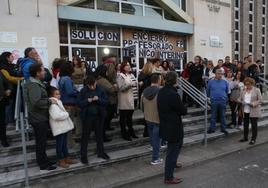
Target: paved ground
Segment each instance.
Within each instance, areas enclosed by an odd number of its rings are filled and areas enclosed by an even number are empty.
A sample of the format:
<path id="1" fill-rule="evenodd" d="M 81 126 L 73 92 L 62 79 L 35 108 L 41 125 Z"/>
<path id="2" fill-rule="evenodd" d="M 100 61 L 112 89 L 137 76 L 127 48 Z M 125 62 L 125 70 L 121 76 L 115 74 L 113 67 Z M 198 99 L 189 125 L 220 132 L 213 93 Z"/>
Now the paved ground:
<path id="1" fill-rule="evenodd" d="M 266 128 L 259 131 L 259 136 L 256 144 L 266 144 L 250 151 L 245 151 L 249 147 L 248 143 L 240 143 L 237 141 L 241 138 L 241 134 L 225 137 L 209 143 L 207 148 L 198 144 L 190 147 L 184 148 L 180 157 L 180 162 L 182 162 L 184 166 L 189 166 L 179 171 L 179 174 L 184 180 L 183 184 L 170 187 L 197 188 L 239 188 L 248 188 L 243 185 L 250 185 L 249 188 L 268 188 L 268 175 L 262 172 L 268 172 L 268 144 L 268 129 Z M 60 177 L 51 178 L 48 180 L 40 180 L 31 185 L 32 188 L 72 188 L 76 187 L 83 188 L 102 188 L 129 187 L 129 184 L 135 182 L 135 184 L 131 184 L 132 188 L 146 187 L 160 188 L 164 187 L 162 175 L 164 166 L 155 166 L 149 165 L 150 161 L 150 158 L 138 158 L 140 159 L 130 161 L 101 168 L 95 168 L 78 174 L 74 173 Z M 223 159 L 219 159 L 219 157 L 226 156 L 231 153 L 236 153 Z M 208 163 L 209 159 L 215 159 L 215 161 Z M 158 177 L 160 178 L 149 179 L 153 177 Z M 196 167 L 189 167 L 196 164 Z M 238 151 L 242 151 L 241 155 Z M 244 180 L 246 183 L 242 184 Z M 256 164 L 258 166 L 252 166 Z"/>
<path id="2" fill-rule="evenodd" d="M 268 144 L 266 144 L 240 152 L 235 153 L 225 157 L 221 159 L 216 160 L 192 167 L 183 169 L 175 175 L 182 177 L 184 181 L 180 185 L 170 186 L 164 186 L 163 183 L 162 177 L 154 178 L 145 182 L 140 183 L 127 188 L 136 188 L 151 187 L 156 188 L 169 187 L 192 188 L 268 188 Z"/>

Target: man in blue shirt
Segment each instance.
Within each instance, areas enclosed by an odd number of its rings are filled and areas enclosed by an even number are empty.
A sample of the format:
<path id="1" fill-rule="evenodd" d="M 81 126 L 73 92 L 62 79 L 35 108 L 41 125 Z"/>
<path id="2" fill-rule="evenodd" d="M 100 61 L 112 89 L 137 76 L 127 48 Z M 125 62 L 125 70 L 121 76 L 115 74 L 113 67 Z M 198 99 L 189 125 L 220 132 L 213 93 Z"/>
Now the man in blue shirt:
<path id="1" fill-rule="evenodd" d="M 217 69 L 215 75 L 215 79 L 209 81 L 208 85 L 207 94 L 208 96 L 211 100 L 211 123 L 210 127 L 208 131 L 208 134 L 214 133 L 216 128 L 216 120 L 217 112 L 219 111 L 221 122 L 221 132 L 223 132 L 226 136 L 228 133 L 226 130 L 226 120 L 225 118 L 226 106 L 228 99 L 228 83 L 227 81 L 222 79 L 223 72 L 221 69 Z"/>

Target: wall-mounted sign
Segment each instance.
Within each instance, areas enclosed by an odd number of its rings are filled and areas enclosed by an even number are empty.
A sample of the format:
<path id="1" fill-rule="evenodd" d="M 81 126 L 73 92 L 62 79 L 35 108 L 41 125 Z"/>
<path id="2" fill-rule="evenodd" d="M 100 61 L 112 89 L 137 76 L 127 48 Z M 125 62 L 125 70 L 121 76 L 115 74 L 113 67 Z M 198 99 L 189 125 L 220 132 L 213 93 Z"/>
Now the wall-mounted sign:
<path id="1" fill-rule="evenodd" d="M 32 37 L 32 47 L 39 48 L 47 48 L 47 41 L 46 37 Z"/>
<path id="2" fill-rule="evenodd" d="M 134 44 L 138 44 L 139 50 L 139 57 L 155 58 L 166 59 L 180 59 L 184 57 L 185 45 L 185 43 L 186 39 L 180 36 L 175 35 L 171 34 L 163 34 L 150 32 L 146 32 L 127 29 L 126 29 L 124 30 L 123 31 L 123 45 L 124 47 L 129 46 Z"/>
<path id="3" fill-rule="evenodd" d="M 1 42 L 4 43 L 17 43 L 17 32 L 0 32 L 0 44 Z"/>
<path id="4" fill-rule="evenodd" d="M 115 32 L 103 32 L 101 31 L 97 32 L 93 31 L 79 30 L 71 30 L 71 39 L 74 40 L 90 40 L 92 41 L 97 39 L 98 40 L 115 41 L 121 40 L 120 39 L 120 34 Z"/>
<path id="5" fill-rule="evenodd" d="M 229 8 L 231 7 L 231 3 L 228 3 L 221 0 L 201 0 L 206 2 L 208 3 L 207 8 L 208 6 L 209 11 L 218 13 L 220 11 L 221 7 L 225 7 Z"/>
<path id="6" fill-rule="evenodd" d="M 223 47 L 223 45 L 219 37 L 220 36 L 210 36 L 210 46 L 213 47 L 217 47 L 218 48 Z"/>

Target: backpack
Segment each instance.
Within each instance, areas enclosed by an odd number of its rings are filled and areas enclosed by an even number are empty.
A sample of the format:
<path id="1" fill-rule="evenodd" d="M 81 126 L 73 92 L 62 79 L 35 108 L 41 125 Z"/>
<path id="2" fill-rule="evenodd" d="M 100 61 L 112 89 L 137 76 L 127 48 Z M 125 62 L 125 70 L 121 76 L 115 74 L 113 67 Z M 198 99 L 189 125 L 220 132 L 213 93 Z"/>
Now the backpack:
<path id="1" fill-rule="evenodd" d="M 17 62 L 14 68 L 15 68 L 16 73 L 17 71 L 18 76 L 22 76 L 23 77 L 22 65 L 23 59 L 24 58 L 19 58 L 17 61 Z"/>

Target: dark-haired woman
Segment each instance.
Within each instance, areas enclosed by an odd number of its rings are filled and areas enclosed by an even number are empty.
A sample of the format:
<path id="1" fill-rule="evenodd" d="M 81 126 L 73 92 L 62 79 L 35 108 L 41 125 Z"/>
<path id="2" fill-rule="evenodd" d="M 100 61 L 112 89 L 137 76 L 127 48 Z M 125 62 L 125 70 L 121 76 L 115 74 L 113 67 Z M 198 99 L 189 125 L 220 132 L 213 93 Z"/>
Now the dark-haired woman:
<path id="1" fill-rule="evenodd" d="M 131 68 L 129 63 L 124 61 L 121 65 L 120 69 L 120 73 L 117 78 L 117 83 L 119 91 L 118 92 L 118 105 L 120 116 L 120 124 L 122 136 L 125 140 L 131 141 L 133 137 L 134 138 L 138 138 L 135 134 L 132 123 L 132 118 L 134 111 L 134 103 L 133 88 L 132 88 L 135 83 L 132 82 Z M 127 132 L 126 127 L 128 127 L 128 131 Z"/>
<path id="2" fill-rule="evenodd" d="M 74 123 L 76 131 L 76 137 L 79 137 L 81 134 L 81 128 L 78 118 L 79 120 L 79 115 L 77 111 L 77 100 L 78 92 L 74 86 L 73 82 L 71 78 L 73 71 L 73 67 L 71 63 L 66 62 L 61 65 L 60 72 L 59 88 L 61 95 L 61 100 L 70 117 Z M 68 134 L 68 143 L 70 148 L 72 148 L 73 147 L 75 143 L 73 139 L 71 134 Z"/>
<path id="3" fill-rule="evenodd" d="M 0 70 L 4 76 L 8 81 L 11 85 L 12 94 L 11 95 L 9 99 L 9 104 L 6 111 L 7 112 L 6 117 L 6 122 L 9 123 L 14 122 L 14 115 L 15 105 L 17 84 L 19 80 L 21 80 L 24 78 L 20 75 L 19 74 L 17 70 L 16 72 L 15 64 L 13 64 L 14 58 L 11 52 L 3 52 L 0 56 Z"/>
<path id="4" fill-rule="evenodd" d="M 5 110 L 6 110 L 6 106 L 7 96 L 8 98 L 11 94 L 10 85 L 2 73 L 1 71 L 0 73 L 0 137 L 1 143 L 3 147 L 8 147 L 9 145 L 7 141 L 6 132 L 6 123 L 5 119 L 6 115 Z"/>
<path id="5" fill-rule="evenodd" d="M 116 113 L 117 109 L 117 85 L 110 82 L 107 77 L 107 70 L 108 70 L 107 66 L 103 65 L 100 65 L 96 70 L 97 84 L 99 85 L 105 90 L 109 100 L 109 102 L 106 109 L 106 116 L 104 120 L 104 142 L 107 142 L 111 140 L 109 139 L 108 139 L 105 133 L 106 130 L 115 130 L 110 125 L 115 113 Z"/>
<path id="6" fill-rule="evenodd" d="M 80 58 L 78 56 L 74 56 L 72 60 L 72 63 L 74 71 L 72 74 L 72 78 L 75 88 L 79 91 L 83 88 L 83 84 L 85 77 L 86 73 L 86 69 L 82 66 L 82 62 Z"/>

